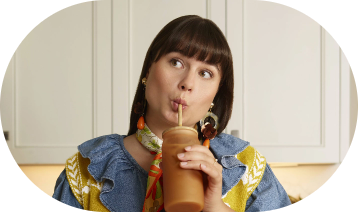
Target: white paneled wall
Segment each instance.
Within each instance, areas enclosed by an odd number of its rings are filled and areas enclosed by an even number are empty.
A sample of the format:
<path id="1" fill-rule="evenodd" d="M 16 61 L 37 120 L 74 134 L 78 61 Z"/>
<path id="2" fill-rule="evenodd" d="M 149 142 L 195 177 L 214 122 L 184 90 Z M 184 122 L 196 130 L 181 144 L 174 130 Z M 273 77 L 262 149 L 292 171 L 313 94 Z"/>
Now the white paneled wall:
<path id="1" fill-rule="evenodd" d="M 340 157 L 340 161 L 346 163 L 354 162 L 358 162 L 358 150 L 356 138 L 357 130 L 356 132 L 357 118 L 357 102 L 358 104 L 357 97 L 357 88 L 355 83 L 358 79 L 357 80 L 358 52 L 341 52 L 342 59 L 341 62 L 341 112 L 341 140 Z"/>
<path id="2" fill-rule="evenodd" d="M 343 134 L 348 137 L 348 131 L 343 130 L 341 125 L 349 122 L 348 118 L 341 118 L 340 102 L 345 100 L 345 105 L 349 105 L 349 100 L 340 98 L 342 93 L 348 93 L 350 89 L 340 87 L 341 62 L 339 46 L 329 34 L 318 24 L 302 13 L 282 5 L 268 2 L 252 1 L 229 1 L 227 3 L 227 39 L 233 51 L 235 75 L 235 95 L 233 116 L 227 128 L 227 132 L 233 132 L 241 138 L 248 141 L 262 153 L 271 162 L 309 163 L 340 163 L 340 155 L 344 155 L 345 151 L 339 152 L 340 145 L 349 143 L 348 139 L 339 136 Z"/>
<path id="3" fill-rule="evenodd" d="M 63 163 L 64 159 L 75 152 L 77 145 L 93 136 L 93 29 L 93 3 L 86 3 L 70 7 L 55 14 L 45 20 L 30 32 L 18 48 L 8 69 L 4 81 L 9 86 L 3 87 L 2 92 L 7 98 L 1 100 L 1 114 L 9 114 L 10 119 L 1 120 L 9 133 L 8 145 L 16 161 L 21 164 L 54 163 Z"/>

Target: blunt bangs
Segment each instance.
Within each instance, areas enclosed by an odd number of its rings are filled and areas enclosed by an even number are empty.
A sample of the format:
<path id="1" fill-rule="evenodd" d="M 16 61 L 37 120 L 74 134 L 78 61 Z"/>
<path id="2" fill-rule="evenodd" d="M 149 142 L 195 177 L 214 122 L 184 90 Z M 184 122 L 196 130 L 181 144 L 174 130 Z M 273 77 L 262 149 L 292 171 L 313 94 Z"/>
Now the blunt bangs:
<path id="1" fill-rule="evenodd" d="M 225 37 L 212 21 L 205 19 L 199 19 L 196 17 L 191 18 L 179 24 L 174 29 L 173 27 L 172 32 L 168 38 L 163 41 L 160 46 L 162 47 L 157 50 L 157 55 L 153 61 L 156 62 L 163 56 L 172 52 L 177 52 L 187 57 L 196 59 L 199 61 L 205 62 L 211 65 L 219 65 L 219 69 L 223 78 L 225 78 L 223 71 L 227 69 L 232 61 L 230 49 L 226 41 L 221 38 Z M 207 24 L 207 22 L 211 22 L 212 24 Z"/>

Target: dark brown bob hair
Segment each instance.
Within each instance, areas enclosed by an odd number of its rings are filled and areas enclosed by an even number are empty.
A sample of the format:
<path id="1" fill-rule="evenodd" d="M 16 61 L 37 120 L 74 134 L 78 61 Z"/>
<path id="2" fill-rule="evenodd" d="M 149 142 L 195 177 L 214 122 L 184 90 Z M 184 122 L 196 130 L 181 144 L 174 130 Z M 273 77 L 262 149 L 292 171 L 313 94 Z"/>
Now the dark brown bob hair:
<path id="1" fill-rule="evenodd" d="M 196 15 L 187 15 L 175 19 L 168 23 L 157 35 L 154 39 L 149 48 L 146 55 L 139 80 L 136 92 L 132 105 L 128 135 L 134 134 L 137 129 L 137 121 L 141 115 L 134 113 L 134 107 L 137 102 L 141 102 L 145 91 L 141 81 L 146 75 L 149 69 L 153 63 L 158 61 L 163 56 L 172 52 L 178 52 L 190 58 L 194 58 L 200 61 L 205 61 L 210 64 L 214 65 L 218 65 L 221 73 L 221 79 L 218 91 L 213 101 L 214 105 L 212 112 L 218 116 L 219 124 L 217 131 L 219 135 L 226 127 L 232 113 L 234 80 L 233 73 L 233 64 L 231 52 L 228 44 L 223 34 L 216 24 L 210 20 L 202 18 Z M 198 126 L 199 139 L 203 136 L 200 131 L 199 121 Z"/>

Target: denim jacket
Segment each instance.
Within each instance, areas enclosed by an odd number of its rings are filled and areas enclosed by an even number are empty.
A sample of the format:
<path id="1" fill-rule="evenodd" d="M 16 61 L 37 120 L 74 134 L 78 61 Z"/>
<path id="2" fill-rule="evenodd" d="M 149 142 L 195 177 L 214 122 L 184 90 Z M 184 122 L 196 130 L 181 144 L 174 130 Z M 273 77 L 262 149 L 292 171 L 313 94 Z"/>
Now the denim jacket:
<path id="1" fill-rule="evenodd" d="M 121 211 L 128 212 L 138 212 L 142 211 L 146 189 L 148 173 L 140 166 L 124 147 L 123 140 L 126 136 L 114 134 L 97 137 L 85 142 L 77 147 L 82 157 L 91 159 L 87 169 L 97 182 L 104 181 L 100 196 L 100 200 L 104 206 L 113 212 L 117 212 Z M 240 139 L 227 134 L 222 133 L 210 141 L 210 149 L 219 162 L 223 167 L 222 177 L 223 175 L 222 194 L 223 196 L 234 186 L 236 185 L 243 175 L 246 168 L 244 164 L 234 156 L 244 150 L 249 146 L 249 142 Z M 271 210 L 287 206 L 291 204 L 287 194 L 284 189 L 275 176 L 268 164 L 267 164 L 262 178 L 259 184 L 249 198 L 246 203 L 245 211 L 250 212 Z M 84 209 L 77 200 L 72 192 L 66 177 L 66 171 L 63 170 L 56 182 L 53 198 L 74 207 Z"/>

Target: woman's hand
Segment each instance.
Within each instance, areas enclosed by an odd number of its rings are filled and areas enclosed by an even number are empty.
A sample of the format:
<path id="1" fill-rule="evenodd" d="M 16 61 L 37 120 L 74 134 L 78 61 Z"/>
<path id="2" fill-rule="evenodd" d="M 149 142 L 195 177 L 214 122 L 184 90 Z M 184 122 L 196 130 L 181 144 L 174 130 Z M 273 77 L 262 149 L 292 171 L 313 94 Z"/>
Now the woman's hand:
<path id="1" fill-rule="evenodd" d="M 203 211 L 207 212 L 214 211 L 225 211 L 229 209 L 232 211 L 221 199 L 222 191 L 222 172 L 223 168 L 220 164 L 216 162 L 215 158 L 211 152 L 207 147 L 199 145 L 193 145 L 185 148 L 185 153 L 178 154 L 178 157 L 181 162 L 180 165 L 182 168 L 187 169 L 202 170 L 204 173 L 203 177 L 204 179 L 204 186 L 205 192 L 204 207 Z"/>

